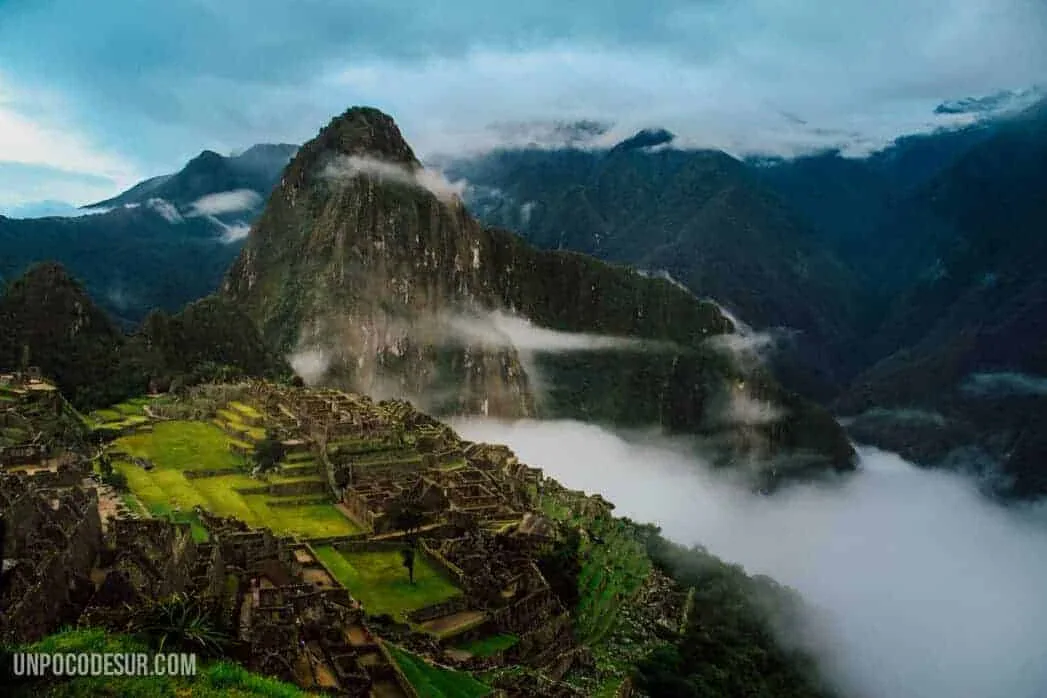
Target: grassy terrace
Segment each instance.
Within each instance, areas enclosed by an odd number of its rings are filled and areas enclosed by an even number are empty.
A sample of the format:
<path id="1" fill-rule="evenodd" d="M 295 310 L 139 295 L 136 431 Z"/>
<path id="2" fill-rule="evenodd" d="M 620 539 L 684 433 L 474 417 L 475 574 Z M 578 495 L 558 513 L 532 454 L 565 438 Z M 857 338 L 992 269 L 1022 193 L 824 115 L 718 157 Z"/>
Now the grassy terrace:
<path id="1" fill-rule="evenodd" d="M 127 476 L 130 489 L 152 514 L 195 523 L 191 508 L 197 505 L 222 516 L 234 516 L 253 526 L 270 528 L 281 534 L 288 533 L 307 538 L 346 535 L 358 532 L 358 528 L 330 502 L 292 506 L 270 506 L 271 502 L 283 500 L 266 494 L 241 494 L 235 490 L 264 487 L 269 483 L 249 477 L 245 460 L 228 449 L 230 438 L 214 425 L 205 422 L 169 421 L 157 423 L 151 432 L 128 435 L 117 440 L 113 449 L 150 460 L 155 467 L 148 471 L 127 461 L 119 461 L 113 465 Z M 190 479 L 184 473 L 191 470 L 242 471 L 234 473 Z M 200 534 L 194 525 L 194 535 Z"/>
<path id="2" fill-rule="evenodd" d="M 339 581 L 363 604 L 366 611 L 373 615 L 388 614 L 400 619 L 407 612 L 449 599 L 460 594 L 460 590 L 449 582 L 420 555 L 415 557 L 415 584 L 411 584 L 399 550 L 377 552 L 343 553 L 331 546 L 315 546 L 316 554 L 328 567 Z"/>
<path id="3" fill-rule="evenodd" d="M 217 411 L 216 424 L 219 426 L 226 425 L 233 431 L 241 435 L 241 437 L 251 441 L 261 441 L 266 435 L 264 427 L 249 425 L 243 421 L 243 417 L 241 412 L 231 409 L 220 409 Z M 239 403 L 231 403 L 230 407 L 234 404 Z"/>
<path id="4" fill-rule="evenodd" d="M 460 644 L 456 648 L 478 657 L 489 657 L 514 646 L 519 642 L 519 638 L 511 634 L 496 634 Z"/>
<path id="5" fill-rule="evenodd" d="M 110 407 L 93 411 L 84 417 L 89 427 L 119 430 L 124 428 L 142 425 L 150 421 L 145 411 L 145 407 L 153 402 L 153 398 L 144 396 L 134 398 Z"/>
<path id="6" fill-rule="evenodd" d="M 387 645 L 392 657 L 419 695 L 425 698 L 480 698 L 491 693 L 492 689 L 467 673 L 435 666 L 429 663 L 425 659 L 393 645 Z"/>

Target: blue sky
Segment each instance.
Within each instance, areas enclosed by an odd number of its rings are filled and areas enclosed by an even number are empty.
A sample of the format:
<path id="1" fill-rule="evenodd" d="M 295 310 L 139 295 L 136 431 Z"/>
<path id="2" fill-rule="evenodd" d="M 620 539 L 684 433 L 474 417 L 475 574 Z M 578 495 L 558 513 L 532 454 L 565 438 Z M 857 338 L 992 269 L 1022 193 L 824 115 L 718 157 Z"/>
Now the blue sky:
<path id="1" fill-rule="evenodd" d="M 934 106 L 944 100 L 1042 84 L 1047 73 L 1047 4 L 1042 0 L 583 0 L 530 0 L 526 2 L 399 2 L 395 0 L 104 0 L 0 0 L 0 211 L 35 200 L 84 202 L 106 197 L 144 177 L 174 170 L 205 147 L 224 152 L 264 141 L 303 142 L 332 116 L 354 104 L 370 104 L 391 112 L 421 155 L 482 149 L 504 140 L 507 130 L 490 126 L 586 117 L 615 123 L 614 137 L 643 126 L 665 125 L 693 144 L 743 152 L 790 153 L 825 145 L 843 145 L 857 152 L 882 145 L 897 135 L 964 118 L 933 115 Z"/>

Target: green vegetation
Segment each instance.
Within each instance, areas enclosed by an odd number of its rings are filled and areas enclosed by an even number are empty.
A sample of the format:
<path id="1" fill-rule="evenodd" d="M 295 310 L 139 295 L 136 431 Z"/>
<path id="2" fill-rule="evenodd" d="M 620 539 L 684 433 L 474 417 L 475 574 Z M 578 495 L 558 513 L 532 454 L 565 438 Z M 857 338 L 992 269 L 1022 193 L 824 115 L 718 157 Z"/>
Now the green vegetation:
<path id="1" fill-rule="evenodd" d="M 199 598 L 182 593 L 178 593 L 166 598 L 153 600 L 147 605 L 137 609 L 131 625 L 138 635 L 146 639 L 158 652 L 169 651 L 180 651 L 201 654 L 208 657 L 219 657 L 232 638 L 219 629 L 219 624 L 213 611 Z"/>
<path id="2" fill-rule="evenodd" d="M 642 540 L 631 522 L 611 516 L 607 511 L 595 516 L 585 516 L 581 496 L 566 490 L 551 492 L 542 498 L 542 510 L 550 517 L 582 531 L 577 542 L 577 557 L 582 564 L 577 573 L 577 630 L 580 638 L 587 643 L 596 643 L 612 629 L 621 606 L 632 598 L 650 573 L 651 563 Z"/>
<path id="3" fill-rule="evenodd" d="M 434 666 L 420 657 L 398 647 L 387 645 L 390 653 L 413 687 L 425 698 L 478 698 L 489 695 L 492 689 L 467 673 Z"/>
<path id="4" fill-rule="evenodd" d="M 481 638 L 457 645 L 456 648 L 479 657 L 489 657 L 515 646 L 519 642 L 519 638 L 515 635 L 509 634 L 497 634 L 490 636 Z"/>
<path id="5" fill-rule="evenodd" d="M 727 564 L 700 548 L 688 549 L 664 540 L 655 527 L 648 527 L 648 549 L 653 560 L 681 583 L 693 589 L 686 625 L 680 641 L 659 647 L 638 663 L 634 676 L 638 687 L 648 695 L 698 696 L 740 695 L 762 698 L 789 696 L 793 698 L 828 698 L 834 694 L 822 685 L 813 657 L 798 648 L 783 646 L 776 638 L 773 628 L 790 628 L 802 631 L 802 600 L 798 594 L 766 577 L 749 577 L 740 566 Z"/>
<path id="6" fill-rule="evenodd" d="M 86 698 L 90 696 L 131 696 L 146 698 L 306 698 L 311 695 L 289 684 L 251 673 L 239 665 L 226 661 L 208 662 L 198 658 L 195 676 L 180 677 L 158 676 L 132 677 L 86 677 L 50 682 L 43 686 L 40 679 L 33 679 L 22 685 L 8 686 L 11 698 L 33 698 L 44 695 L 54 698 Z M 149 647 L 135 638 L 125 635 L 111 635 L 100 629 L 66 630 L 16 650 L 43 653 L 120 653 L 149 651 Z"/>
<path id="7" fill-rule="evenodd" d="M 109 431 L 119 433 L 129 429 L 147 424 L 151 421 L 145 410 L 146 406 L 150 404 L 153 399 L 148 397 L 136 397 L 106 408 L 97 409 L 85 415 L 85 421 L 92 429 Z"/>
<path id="8" fill-rule="evenodd" d="M 259 490 L 267 487 L 267 481 L 252 478 L 246 473 L 246 461 L 229 450 L 230 439 L 215 426 L 205 422 L 171 421 L 157 423 L 153 431 L 125 436 L 115 442 L 114 449 L 150 461 L 154 467 L 149 471 L 128 461 L 117 461 L 113 466 L 127 477 L 129 487 L 152 514 L 189 522 L 193 526 L 194 536 L 200 539 L 204 534 L 191 510 L 198 505 L 215 514 L 236 517 L 253 526 L 270 528 L 278 533 L 289 533 L 305 537 L 321 537 L 347 535 L 358 532 L 358 528 L 331 503 L 290 506 L 268 506 L 273 497 L 263 493 L 245 494 L 236 490 Z M 225 474 L 206 477 L 187 478 L 184 473 L 191 470 L 243 471 L 236 474 Z"/>
<path id="9" fill-rule="evenodd" d="M 332 546 L 317 546 L 315 550 L 317 555 L 327 566 L 341 583 L 361 602 L 368 613 L 374 615 L 388 614 L 401 619 L 406 612 L 447 600 L 462 593 L 421 556 L 417 557 L 414 568 L 414 583 L 409 582 L 400 551 L 396 550 L 377 552 L 340 552 Z"/>
<path id="10" fill-rule="evenodd" d="M 229 402 L 229 407 L 246 417 L 253 420 L 257 420 L 262 418 L 261 413 L 253 407 L 244 403 L 237 401 Z"/>
<path id="11" fill-rule="evenodd" d="M 230 452 L 228 446 L 229 438 L 214 426 L 203 422 L 183 421 L 171 421 L 156 424 L 152 432 L 125 436 L 115 442 L 113 449 L 151 460 L 158 469 L 203 470 L 241 468 L 245 466 L 244 459 Z"/>

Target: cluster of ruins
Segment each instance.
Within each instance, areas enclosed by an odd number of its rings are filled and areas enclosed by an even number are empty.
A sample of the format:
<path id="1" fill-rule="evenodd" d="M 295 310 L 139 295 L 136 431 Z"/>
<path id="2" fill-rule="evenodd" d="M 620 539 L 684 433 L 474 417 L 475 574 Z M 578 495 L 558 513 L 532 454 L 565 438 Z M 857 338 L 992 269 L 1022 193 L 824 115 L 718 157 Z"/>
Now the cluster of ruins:
<path id="1" fill-rule="evenodd" d="M 569 615 L 535 563 L 540 551 L 556 537 L 552 523 L 532 510 L 544 479 L 540 470 L 521 464 L 506 447 L 460 441 L 453 431 L 402 401 L 379 401 L 331 390 L 310 390 L 257 382 L 250 385 L 245 400 L 259 415 L 244 422 L 278 435 L 293 451 L 312 450 L 311 467 L 322 470 L 332 495 L 363 532 L 340 540 L 299 540 L 196 509 L 195 515 L 207 533 L 206 541 L 195 540 L 189 524 L 129 516 L 119 509 L 113 519 L 99 513 L 99 495 L 87 460 L 38 473 L 0 473 L 0 517 L 5 521 L 2 584 L 0 588 L 0 634 L 8 640 L 35 640 L 71 621 L 114 628 L 126 628 L 135 612 L 172 595 L 185 594 L 211 607 L 234 639 L 233 656 L 252 670 L 339 695 L 416 695 L 378 635 L 382 634 L 445 663 L 473 668 L 511 662 L 568 667 L 575 648 Z M 321 544 L 348 551 L 355 546 L 415 547 L 428 564 L 461 592 L 450 599 L 411 611 L 392 628 L 373 629 L 364 610 L 314 551 Z M 454 649 L 463 642 L 497 633 L 513 634 L 519 642 L 499 656 L 482 661 Z M 395 509 L 408 501 L 423 518 L 412 533 L 398 523 Z"/>

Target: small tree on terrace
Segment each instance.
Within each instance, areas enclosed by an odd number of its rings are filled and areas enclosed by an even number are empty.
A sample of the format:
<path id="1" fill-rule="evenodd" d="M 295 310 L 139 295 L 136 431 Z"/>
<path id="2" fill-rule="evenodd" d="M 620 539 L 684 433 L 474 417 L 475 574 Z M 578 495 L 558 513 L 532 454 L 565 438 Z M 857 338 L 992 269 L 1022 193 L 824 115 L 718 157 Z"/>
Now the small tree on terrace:
<path id="1" fill-rule="evenodd" d="M 285 448 L 281 440 L 271 431 L 267 431 L 265 438 L 257 443 L 253 455 L 253 460 L 255 468 L 255 472 L 267 472 L 276 468 L 285 455 Z"/>
<path id="2" fill-rule="evenodd" d="M 403 565 L 408 571 L 410 583 L 414 585 L 414 569 L 417 540 L 416 533 L 426 521 L 426 514 L 420 501 L 410 496 L 402 496 L 393 503 L 389 510 L 390 521 L 394 530 L 403 530 L 406 534 L 406 547 L 401 550 Z"/>

